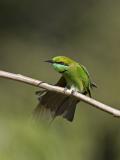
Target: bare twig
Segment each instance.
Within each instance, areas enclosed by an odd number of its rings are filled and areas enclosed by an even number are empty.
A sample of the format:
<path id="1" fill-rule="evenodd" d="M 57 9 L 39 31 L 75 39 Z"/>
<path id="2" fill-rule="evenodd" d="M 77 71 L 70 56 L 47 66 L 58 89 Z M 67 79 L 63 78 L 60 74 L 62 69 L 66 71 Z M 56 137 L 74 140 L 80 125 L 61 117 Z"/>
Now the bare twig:
<path id="1" fill-rule="evenodd" d="M 71 95 L 71 92 L 71 90 L 66 90 L 68 91 L 64 92 L 64 88 L 56 86 L 51 85 L 43 82 L 39 80 L 38 80 L 28 77 L 18 74 L 10 73 L 11 72 L 1 71 L 0 69 L 0 77 L 1 77 L 14 80 L 17 81 L 18 81 L 31 85 L 41 88 L 43 88 L 50 91 L 56 92 L 67 95 Z M 92 98 L 86 96 L 77 92 L 74 92 L 74 94 L 72 94 L 72 96 L 76 97 L 81 100 L 93 106 L 94 107 L 104 111 L 115 116 L 116 117 L 120 117 L 120 110 L 113 108 L 98 101 Z"/>

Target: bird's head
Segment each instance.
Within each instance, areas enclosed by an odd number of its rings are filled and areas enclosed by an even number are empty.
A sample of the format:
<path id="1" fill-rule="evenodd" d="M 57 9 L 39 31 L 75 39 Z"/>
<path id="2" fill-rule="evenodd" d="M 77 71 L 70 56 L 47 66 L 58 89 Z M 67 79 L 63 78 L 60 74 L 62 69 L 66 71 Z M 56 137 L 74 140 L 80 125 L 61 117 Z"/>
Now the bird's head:
<path id="1" fill-rule="evenodd" d="M 67 57 L 63 56 L 56 56 L 58 57 L 53 57 L 52 60 L 48 60 L 45 62 L 51 63 L 56 71 L 60 73 L 63 73 L 68 70 L 71 65 L 74 61 L 71 59 Z"/>

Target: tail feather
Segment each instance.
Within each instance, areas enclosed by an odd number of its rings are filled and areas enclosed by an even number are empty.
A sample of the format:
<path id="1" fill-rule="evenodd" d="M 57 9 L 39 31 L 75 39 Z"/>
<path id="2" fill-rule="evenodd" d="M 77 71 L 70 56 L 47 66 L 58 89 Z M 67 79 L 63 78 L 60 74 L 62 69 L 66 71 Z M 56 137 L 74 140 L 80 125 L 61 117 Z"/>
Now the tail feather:
<path id="1" fill-rule="evenodd" d="M 41 95 L 39 91 L 40 96 L 39 99 L 39 103 L 36 108 L 35 107 L 34 113 L 38 115 L 39 114 L 45 112 L 50 112 L 53 119 L 58 116 L 63 116 L 63 118 L 67 119 L 69 121 L 73 121 L 74 116 L 75 112 L 76 106 L 79 101 L 77 98 L 69 96 L 63 95 L 59 93 L 57 93 L 50 91 L 41 91 L 43 92 Z M 58 86 L 65 87 L 66 87 L 66 82 L 64 78 L 62 76 L 56 85 Z"/>
<path id="2" fill-rule="evenodd" d="M 76 106 L 79 101 L 77 98 L 68 96 L 62 95 L 61 94 L 49 91 L 47 91 L 44 95 L 39 98 L 39 103 L 37 107 L 35 109 L 35 114 L 38 113 L 36 114 L 40 113 L 38 114 L 45 112 L 50 112 L 53 119 L 54 118 L 58 116 L 63 116 L 63 118 L 67 119 L 69 121 L 73 121 L 75 111 L 76 107 Z"/>
<path id="3" fill-rule="evenodd" d="M 67 120 L 72 122 L 74 118 L 76 107 L 76 106 L 79 101 L 75 99 L 73 100 L 72 101 L 70 100 L 68 101 L 71 101 L 70 104 L 72 104 L 67 108 L 66 113 L 65 111 L 63 117 L 67 119 Z"/>
<path id="4" fill-rule="evenodd" d="M 61 101 L 60 105 L 57 105 L 57 107 L 55 111 L 55 116 L 58 116 L 63 114 L 67 108 L 68 106 L 68 101 L 69 97 L 67 97 L 62 100 L 64 101 Z"/>

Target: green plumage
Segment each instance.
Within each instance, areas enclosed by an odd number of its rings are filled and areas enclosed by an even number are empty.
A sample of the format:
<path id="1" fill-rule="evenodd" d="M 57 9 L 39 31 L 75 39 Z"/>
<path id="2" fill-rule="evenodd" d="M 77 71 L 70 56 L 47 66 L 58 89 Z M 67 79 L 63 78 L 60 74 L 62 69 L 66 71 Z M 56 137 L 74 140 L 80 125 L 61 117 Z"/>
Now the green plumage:
<path id="1" fill-rule="evenodd" d="M 74 91 L 77 91 L 81 93 L 86 95 L 87 94 L 91 97 L 90 89 L 93 87 L 96 87 L 96 85 L 91 81 L 90 76 L 86 68 L 75 61 L 67 57 L 63 56 L 57 56 L 52 59 L 47 61 L 48 62 L 52 64 L 54 69 L 61 74 L 63 75 L 56 85 L 70 89 Z M 54 118 L 57 116 L 61 115 L 68 120 L 71 121 L 73 120 L 76 107 L 76 105 L 79 101 L 77 98 L 69 96 L 61 95 L 61 94 L 49 91 L 46 91 L 39 99 L 39 103 L 35 111 L 38 113 L 42 111 L 40 110 L 50 110 L 52 117 Z"/>

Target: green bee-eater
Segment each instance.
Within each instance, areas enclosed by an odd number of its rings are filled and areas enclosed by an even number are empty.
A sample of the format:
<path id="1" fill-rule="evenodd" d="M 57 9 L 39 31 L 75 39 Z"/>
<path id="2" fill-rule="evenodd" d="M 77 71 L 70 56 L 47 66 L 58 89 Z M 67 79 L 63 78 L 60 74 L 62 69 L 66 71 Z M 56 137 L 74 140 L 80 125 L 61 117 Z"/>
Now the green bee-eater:
<path id="1" fill-rule="evenodd" d="M 96 87 L 96 85 L 92 82 L 89 74 L 87 70 L 84 66 L 69 58 L 64 56 L 59 56 L 55 57 L 51 60 L 45 61 L 51 63 L 54 69 L 62 75 L 60 79 L 57 83 L 56 85 L 62 87 L 70 89 L 73 91 L 77 91 L 85 95 L 87 94 L 91 97 L 90 89 L 93 87 Z M 44 94 L 40 95 L 39 98 L 39 103 L 35 110 L 35 111 L 40 113 L 42 110 L 50 111 L 53 118 L 54 118 L 61 115 L 69 121 L 73 121 L 75 111 L 77 103 L 80 101 L 76 97 L 68 96 L 57 93 L 50 91 L 45 91 Z"/>

